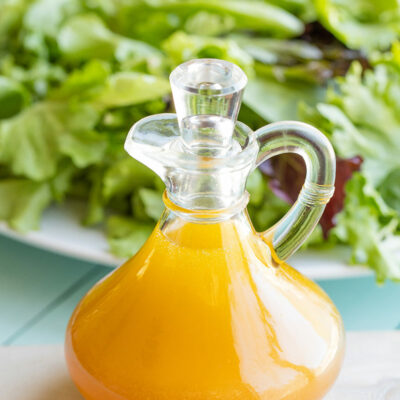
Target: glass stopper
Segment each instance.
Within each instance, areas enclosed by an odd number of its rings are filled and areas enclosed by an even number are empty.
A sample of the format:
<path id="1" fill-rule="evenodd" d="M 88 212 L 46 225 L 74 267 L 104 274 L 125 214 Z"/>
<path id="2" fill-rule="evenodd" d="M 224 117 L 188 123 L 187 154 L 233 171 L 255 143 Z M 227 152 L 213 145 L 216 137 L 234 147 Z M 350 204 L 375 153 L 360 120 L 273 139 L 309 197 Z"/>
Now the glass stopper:
<path id="1" fill-rule="evenodd" d="M 185 63 L 179 66 L 171 73 L 170 80 L 182 141 L 188 150 L 199 155 L 216 157 L 225 155 L 230 149 L 233 141 L 232 137 L 241 102 L 243 90 L 247 82 L 247 77 L 239 67 L 229 62 L 215 59 L 197 59 Z"/>

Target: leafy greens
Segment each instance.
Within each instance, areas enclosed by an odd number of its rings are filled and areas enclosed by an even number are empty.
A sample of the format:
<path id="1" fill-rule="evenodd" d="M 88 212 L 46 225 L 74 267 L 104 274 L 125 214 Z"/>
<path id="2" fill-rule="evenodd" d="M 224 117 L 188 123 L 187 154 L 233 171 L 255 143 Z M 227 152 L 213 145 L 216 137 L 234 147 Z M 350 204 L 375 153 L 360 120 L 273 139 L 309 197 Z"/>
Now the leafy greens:
<path id="1" fill-rule="evenodd" d="M 85 225 L 103 224 L 108 235 L 111 251 L 120 256 L 132 256 L 146 239 L 163 209 L 161 198 L 163 184 L 151 171 L 125 154 L 122 144 L 132 123 L 150 114 L 173 111 L 167 74 L 178 64 L 193 58 L 222 58 L 238 64 L 250 78 L 239 119 L 255 129 L 268 122 L 290 119 L 308 121 L 328 135 L 338 155 L 337 192 L 321 221 L 325 240 L 352 246 L 352 261 L 374 268 L 379 280 L 400 278 L 399 242 L 400 188 L 400 46 L 395 40 L 399 37 L 400 7 L 395 0 L 360 0 L 349 2 L 338 0 L 162 0 L 105 0 L 100 2 L 79 0 L 0 0 L 0 217 L 18 231 L 25 232 L 39 227 L 42 213 L 51 203 L 63 201 L 67 196 L 84 199 L 88 207 L 83 221 Z M 251 194 L 249 209 L 256 229 L 264 229 L 282 217 L 296 198 L 304 178 L 304 165 L 287 156 L 267 163 L 249 177 L 248 188 Z M 311 242 L 317 245 L 323 242 L 318 230 Z"/>

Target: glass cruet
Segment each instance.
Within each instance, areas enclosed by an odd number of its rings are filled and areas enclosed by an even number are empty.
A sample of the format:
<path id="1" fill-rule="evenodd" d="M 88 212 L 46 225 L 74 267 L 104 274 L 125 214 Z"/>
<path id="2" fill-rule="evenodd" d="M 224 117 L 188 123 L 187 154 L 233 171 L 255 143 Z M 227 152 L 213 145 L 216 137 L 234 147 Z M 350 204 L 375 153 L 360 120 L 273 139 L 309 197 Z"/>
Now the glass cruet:
<path id="1" fill-rule="evenodd" d="M 170 78 L 176 113 L 150 116 L 136 123 L 129 132 L 125 146 L 128 153 L 158 174 L 167 186 L 163 198 L 166 208 L 152 234 L 137 254 L 94 286 L 77 306 L 69 322 L 66 337 L 66 358 L 71 376 L 86 400 L 220 399 L 307 400 L 322 399 L 336 378 L 343 358 L 344 336 L 340 315 L 326 294 L 314 283 L 289 266 L 285 260 L 296 251 L 313 230 L 334 190 L 335 166 L 333 149 L 325 136 L 311 126 L 298 122 L 281 122 L 268 125 L 254 132 L 244 124 L 236 121 L 247 78 L 240 68 L 228 62 L 214 59 L 200 59 L 182 64 L 173 71 Z M 255 232 L 245 208 L 249 197 L 244 187 L 249 173 L 266 159 L 285 152 L 299 153 L 304 159 L 307 169 L 306 180 L 297 200 L 284 218 L 265 232 Z"/>

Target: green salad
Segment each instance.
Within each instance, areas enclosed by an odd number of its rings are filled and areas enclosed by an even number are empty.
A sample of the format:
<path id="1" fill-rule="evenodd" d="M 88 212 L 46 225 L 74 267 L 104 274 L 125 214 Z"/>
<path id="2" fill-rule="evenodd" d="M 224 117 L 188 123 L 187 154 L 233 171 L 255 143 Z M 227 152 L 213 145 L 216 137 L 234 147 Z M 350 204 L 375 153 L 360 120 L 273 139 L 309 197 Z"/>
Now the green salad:
<path id="1" fill-rule="evenodd" d="M 87 204 L 83 224 L 104 226 L 112 253 L 122 257 L 134 254 L 147 238 L 161 214 L 163 183 L 148 169 L 128 156 L 122 147 L 131 124 L 148 115 L 164 112 L 174 112 L 168 77 L 174 66 L 193 58 L 220 58 L 238 64 L 250 78 L 239 119 L 254 129 L 271 122 L 288 119 L 305 121 L 317 127 L 331 140 L 338 157 L 335 196 L 327 207 L 320 225 L 308 242 L 308 246 L 348 245 L 352 248 L 351 263 L 364 265 L 374 270 L 379 281 L 400 279 L 400 60 L 400 6 L 396 0 L 268 0 L 0 0 L 0 218 L 21 233 L 39 228 L 43 211 L 54 202 L 64 202 L 67 197 L 81 199 Z M 265 163 L 249 177 L 248 186 L 251 196 L 249 211 L 256 229 L 264 229 L 282 217 L 296 198 L 304 179 L 305 166 L 296 156 L 284 155 Z"/>

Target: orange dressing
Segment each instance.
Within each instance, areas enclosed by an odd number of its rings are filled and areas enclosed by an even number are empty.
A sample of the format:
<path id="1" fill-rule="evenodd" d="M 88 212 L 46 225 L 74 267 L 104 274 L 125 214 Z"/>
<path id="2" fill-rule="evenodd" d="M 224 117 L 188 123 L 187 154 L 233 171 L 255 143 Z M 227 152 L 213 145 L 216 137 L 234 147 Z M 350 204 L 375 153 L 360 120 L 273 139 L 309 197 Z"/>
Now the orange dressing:
<path id="1" fill-rule="evenodd" d="M 309 400 L 322 399 L 339 372 L 343 354 L 343 329 L 339 313 L 324 292 L 315 284 L 284 263 L 278 268 L 274 267 L 269 248 L 260 238 L 234 219 L 214 224 L 202 224 L 177 221 L 180 225 L 156 229 L 138 254 L 100 282 L 84 297 L 71 318 L 66 337 L 66 357 L 72 378 L 87 400 L 235 400 L 259 399 L 268 400 Z"/>

